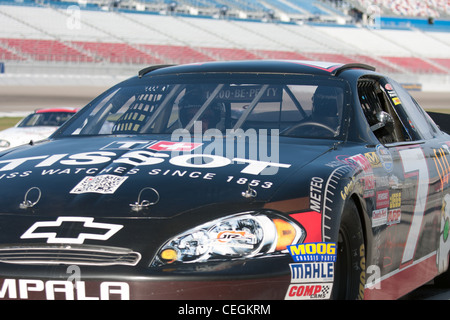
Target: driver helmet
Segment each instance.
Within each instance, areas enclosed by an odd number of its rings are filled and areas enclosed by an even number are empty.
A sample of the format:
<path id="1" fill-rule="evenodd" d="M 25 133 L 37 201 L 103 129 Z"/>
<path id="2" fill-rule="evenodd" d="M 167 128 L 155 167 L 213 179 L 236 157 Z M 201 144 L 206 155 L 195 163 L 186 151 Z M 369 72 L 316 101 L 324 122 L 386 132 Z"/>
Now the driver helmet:
<path id="1" fill-rule="evenodd" d="M 185 95 L 181 98 L 178 104 L 179 110 L 179 119 L 183 127 L 186 127 L 191 120 L 202 106 L 206 99 L 201 98 L 205 95 L 202 91 L 198 89 L 192 89 L 194 90 L 187 91 Z M 207 108 L 200 117 L 197 121 L 200 121 L 209 128 L 214 128 L 220 122 L 221 118 L 221 104 L 213 101 Z"/>
<path id="2" fill-rule="evenodd" d="M 318 122 L 322 123 L 334 129 L 337 129 L 339 119 L 338 114 L 339 106 L 338 108 L 339 102 L 338 101 L 341 97 L 340 89 L 335 87 L 325 86 L 319 86 L 316 90 L 313 96 L 312 113 L 312 120 Z"/>

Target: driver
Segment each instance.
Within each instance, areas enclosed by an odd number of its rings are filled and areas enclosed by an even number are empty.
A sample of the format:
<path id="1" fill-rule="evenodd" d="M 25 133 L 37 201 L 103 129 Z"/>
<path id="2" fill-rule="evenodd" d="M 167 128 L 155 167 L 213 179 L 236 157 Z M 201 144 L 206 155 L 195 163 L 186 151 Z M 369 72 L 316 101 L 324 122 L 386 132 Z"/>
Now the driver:
<path id="1" fill-rule="evenodd" d="M 320 86 L 315 91 L 312 97 L 312 113 L 301 122 L 284 131 L 286 134 L 317 138 L 326 137 L 331 137 L 336 136 L 339 126 L 339 112 L 342 108 L 343 96 L 339 88 L 324 86 Z"/>
<path id="2" fill-rule="evenodd" d="M 312 98 L 312 109 L 311 120 L 315 122 L 321 123 L 336 131 L 339 124 L 339 119 L 338 112 L 339 108 L 338 105 L 340 99 L 342 102 L 342 94 L 340 94 L 341 89 L 333 87 L 325 86 L 319 86 L 316 90 Z"/>
<path id="3" fill-rule="evenodd" d="M 193 89 L 195 90 L 188 91 L 180 100 L 178 104 L 179 110 L 179 119 L 183 127 L 186 127 L 189 123 L 194 117 L 200 109 L 204 102 L 201 97 L 202 97 L 202 91 Z M 197 120 L 202 122 L 202 132 L 204 132 L 208 129 L 215 128 L 221 119 L 221 107 L 219 103 L 212 102 Z"/>

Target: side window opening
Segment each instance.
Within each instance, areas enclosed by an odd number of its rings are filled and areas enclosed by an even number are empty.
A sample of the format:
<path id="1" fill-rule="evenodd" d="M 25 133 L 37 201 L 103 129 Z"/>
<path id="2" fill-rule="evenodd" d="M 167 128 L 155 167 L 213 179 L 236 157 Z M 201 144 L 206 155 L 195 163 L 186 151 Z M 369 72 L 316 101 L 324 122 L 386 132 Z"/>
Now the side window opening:
<path id="1" fill-rule="evenodd" d="M 426 140 L 434 138 L 438 134 L 439 130 L 434 122 L 429 117 L 426 113 L 409 93 L 399 84 L 390 78 L 388 82 L 392 85 L 392 89 L 395 90 L 402 107 L 404 123 L 411 135 L 416 137 L 416 141 L 417 140 L 425 139 Z"/>
<path id="2" fill-rule="evenodd" d="M 370 127 L 373 133 L 382 144 L 386 144 L 406 141 L 410 141 L 411 139 L 397 113 L 391 104 L 385 92 L 376 79 L 361 79 L 358 83 L 358 93 L 361 106 Z"/>

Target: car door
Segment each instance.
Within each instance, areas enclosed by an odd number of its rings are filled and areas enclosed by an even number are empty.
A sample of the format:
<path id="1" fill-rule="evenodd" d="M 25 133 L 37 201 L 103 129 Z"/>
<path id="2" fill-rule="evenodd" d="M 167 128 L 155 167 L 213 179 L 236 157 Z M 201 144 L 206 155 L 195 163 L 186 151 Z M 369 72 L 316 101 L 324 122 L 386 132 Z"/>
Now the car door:
<path id="1" fill-rule="evenodd" d="M 450 171 L 449 143 L 414 100 L 399 84 L 389 78 L 373 77 L 359 80 L 358 88 L 361 105 L 372 131 L 379 142 L 375 147 L 377 156 L 382 170 L 377 170 L 376 181 L 376 191 L 372 200 L 371 208 L 372 228 L 374 243 L 372 250 L 372 262 L 380 268 L 382 281 L 387 286 L 405 285 L 401 281 L 408 281 L 411 286 L 418 286 L 432 279 L 437 273 L 442 255 L 438 258 L 439 246 L 439 234 L 441 227 L 441 215 L 445 196 L 448 192 L 448 175 Z"/>

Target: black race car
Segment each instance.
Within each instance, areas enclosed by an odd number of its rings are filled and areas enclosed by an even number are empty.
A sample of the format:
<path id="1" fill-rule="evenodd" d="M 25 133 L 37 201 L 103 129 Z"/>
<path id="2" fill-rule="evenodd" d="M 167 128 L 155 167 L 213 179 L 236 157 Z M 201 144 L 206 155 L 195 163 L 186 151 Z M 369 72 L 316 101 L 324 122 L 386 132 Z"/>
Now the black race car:
<path id="1" fill-rule="evenodd" d="M 140 71 L 138 75 L 111 88 L 88 104 L 46 141 L 10 149 L 0 153 L 0 299 L 396 299 L 439 275 L 444 283 L 449 260 L 450 172 L 450 136 L 442 132 L 406 91 L 395 81 L 378 73 L 370 66 L 355 64 L 348 65 L 302 61 L 241 61 L 203 63 L 175 66 L 153 66 Z"/>

